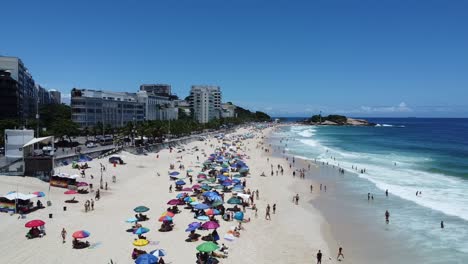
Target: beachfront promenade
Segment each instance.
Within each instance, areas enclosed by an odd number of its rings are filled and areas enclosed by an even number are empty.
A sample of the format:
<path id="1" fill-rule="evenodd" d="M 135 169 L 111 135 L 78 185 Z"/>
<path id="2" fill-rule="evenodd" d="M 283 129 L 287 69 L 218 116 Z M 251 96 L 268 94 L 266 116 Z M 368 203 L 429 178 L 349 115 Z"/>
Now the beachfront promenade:
<path id="1" fill-rule="evenodd" d="M 219 157 L 227 152 L 221 152 L 224 141 L 211 137 L 204 141 L 192 141 L 169 150 L 165 148 L 156 153 L 136 155 L 124 151 L 120 155 L 127 164 L 113 166 L 104 159 L 95 159 L 89 162 L 85 177 L 77 180 L 94 185 L 94 191 L 100 183 L 101 163 L 107 166 L 103 174 L 103 183 L 107 183 L 108 189 L 100 189 L 100 200 L 95 200 L 95 193 L 66 195 L 63 188 L 51 187 L 46 183 L 34 178 L 12 177 L 0 177 L 0 195 L 15 190 L 24 193 L 43 191 L 47 196 L 39 199 L 45 204 L 50 199 L 52 206 L 30 213 L 23 219 L 4 213 L 0 214 L 0 231 L 3 235 L 0 244 L 4 253 L 0 255 L 0 263 L 35 263 L 39 257 L 43 263 L 109 263 L 111 259 L 115 263 L 133 263 L 131 256 L 134 248 L 148 252 L 157 249 L 164 249 L 167 255 L 163 257 L 166 263 L 195 263 L 197 248 L 205 241 L 185 242 L 189 234 L 186 230 L 189 224 L 202 221 L 194 218 L 194 213 L 179 205 L 180 212 L 172 218 L 173 227 L 171 232 L 159 232 L 163 222 L 157 221 L 169 206 L 167 201 L 184 197 L 182 193 L 193 195 L 193 191 L 176 192 L 175 181 L 168 176 L 169 172 L 178 172 L 186 183 L 183 187 L 189 187 L 198 183 L 203 185 L 198 176 L 203 169 L 203 163 L 214 153 Z M 293 169 L 284 158 L 273 156 L 263 138 L 271 132 L 272 128 L 261 130 L 251 127 L 238 129 L 234 134 L 239 135 L 250 133 L 255 137 L 234 142 L 225 141 L 236 146 L 236 150 L 228 151 L 240 157 L 250 169 L 247 177 L 238 178 L 242 184 L 245 180 L 244 192 L 259 190 L 259 198 L 254 197 L 253 202 L 258 209 L 256 216 L 252 202 L 246 208 L 243 218 L 251 220 L 242 224 L 242 230 L 234 230 L 239 221 L 224 221 L 220 215 L 214 217 L 220 226 L 217 230 L 220 238 L 219 247 L 224 243 L 229 248 L 227 258 L 219 258 L 220 263 L 315 263 L 315 255 L 320 248 L 324 254 L 323 263 L 334 263 L 328 257 L 335 258 L 336 244 L 327 234 L 327 225 L 319 213 L 308 201 L 314 198 L 309 189 L 309 183 L 292 176 Z M 127 231 L 136 223 L 125 222 L 135 216 L 134 208 L 144 206 L 150 210 L 144 213 L 151 219 L 137 223 L 150 230 L 144 234 L 149 243 L 141 247 L 132 245 L 138 236 Z M 28 240 L 25 236 L 29 229 L 23 226 L 32 219 L 42 219 L 45 223 L 46 236 Z M 79 230 L 87 230 L 91 235 L 81 240 L 90 242 L 90 247 L 82 249 L 72 249 L 72 234 Z M 270 176 L 270 167 L 281 165 L 284 169 L 284 175 Z M 225 210 L 236 205 L 227 202 L 233 194 L 240 191 L 224 193 Z M 271 212 L 271 220 L 265 220 L 266 207 L 276 205 L 276 213 Z M 58 168 L 63 173 L 78 174 L 78 170 L 73 169 L 69 165 Z M 94 210 L 85 211 L 84 202 L 94 200 Z M 202 237 L 209 234 L 214 230 L 196 230 Z M 61 232 L 64 227 L 67 232 L 66 242 L 62 243 Z M 298 193 L 301 198 L 297 206 L 291 198 Z M 74 198 L 80 202 L 72 204 L 63 202 Z M 184 177 L 192 174 L 193 184 L 189 184 L 189 178 Z M 226 177 L 234 179 L 235 172 L 231 172 Z M 308 173 L 312 174 L 318 169 L 314 166 Z M 194 199 L 203 203 L 203 195 Z M 214 189 L 221 195 L 223 189 Z M 217 249 L 216 254 L 224 255 Z M 175 169 L 170 170 L 171 163 Z M 229 236 L 225 235 L 234 235 L 234 240 Z M 116 183 L 112 180 L 115 175 Z M 232 187 L 235 183 L 226 186 Z"/>

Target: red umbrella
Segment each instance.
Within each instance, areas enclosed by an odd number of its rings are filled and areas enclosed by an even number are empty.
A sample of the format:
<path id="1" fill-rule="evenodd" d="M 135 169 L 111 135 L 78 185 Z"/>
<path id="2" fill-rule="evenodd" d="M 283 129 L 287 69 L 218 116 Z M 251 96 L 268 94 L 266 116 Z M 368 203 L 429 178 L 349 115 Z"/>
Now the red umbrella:
<path id="1" fill-rule="evenodd" d="M 182 191 L 187 192 L 193 191 L 192 190 L 192 188 L 188 187 L 184 188 L 183 187 Z"/>
<path id="2" fill-rule="evenodd" d="M 77 185 L 78 187 L 82 187 L 90 185 L 89 184 L 85 182 L 78 182 Z"/>
<path id="3" fill-rule="evenodd" d="M 65 191 L 64 194 L 70 195 L 72 194 L 76 194 L 79 193 L 74 190 L 67 190 L 69 191 Z"/>
<path id="4" fill-rule="evenodd" d="M 30 228 L 37 227 L 45 225 L 45 222 L 41 220 L 35 219 L 37 220 L 32 220 L 26 223 L 25 226 L 25 227 Z"/>

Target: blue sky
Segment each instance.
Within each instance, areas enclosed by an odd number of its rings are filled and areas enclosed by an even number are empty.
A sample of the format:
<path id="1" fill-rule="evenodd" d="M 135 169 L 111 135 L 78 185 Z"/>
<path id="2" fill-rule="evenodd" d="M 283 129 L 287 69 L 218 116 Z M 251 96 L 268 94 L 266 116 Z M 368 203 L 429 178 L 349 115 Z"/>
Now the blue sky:
<path id="1" fill-rule="evenodd" d="M 136 91 L 141 83 L 170 83 L 176 94 L 185 98 L 192 84 L 216 84 L 222 87 L 223 99 L 252 109 L 265 111 L 276 116 L 309 116 L 318 112 L 346 114 L 352 116 L 413 116 L 468 117 L 468 1 L 423 0 L 419 1 L 380 0 L 269 1 L 250 0 L 98 1 L 7 1 L 2 4 L 0 54 L 20 57 L 32 73 L 36 81 L 50 89 L 58 89 L 67 95 L 72 87 L 124 91 Z"/>

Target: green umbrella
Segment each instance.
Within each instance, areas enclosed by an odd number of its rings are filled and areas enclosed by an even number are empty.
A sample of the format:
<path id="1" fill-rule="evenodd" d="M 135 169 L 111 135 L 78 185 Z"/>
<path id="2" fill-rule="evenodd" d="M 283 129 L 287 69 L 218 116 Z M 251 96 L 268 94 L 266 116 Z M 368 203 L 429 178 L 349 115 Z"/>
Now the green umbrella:
<path id="1" fill-rule="evenodd" d="M 216 207 L 222 205 L 224 202 L 221 200 L 216 200 L 216 201 L 212 203 L 212 207 Z"/>
<path id="2" fill-rule="evenodd" d="M 242 204 L 242 203 L 240 199 L 236 197 L 234 197 L 230 198 L 227 202 L 229 204 L 240 204 L 238 205 Z"/>
<path id="3" fill-rule="evenodd" d="M 135 208 L 134 211 L 138 213 L 146 212 L 150 210 L 150 209 L 144 206 L 139 206 Z"/>
<path id="4" fill-rule="evenodd" d="M 212 188 L 217 189 L 219 189 L 217 190 L 224 189 L 224 186 L 220 185 L 217 185 Z"/>
<path id="5" fill-rule="evenodd" d="M 214 177 L 210 178 L 206 180 L 209 181 L 211 183 L 212 183 L 216 182 L 216 178 Z"/>
<path id="6" fill-rule="evenodd" d="M 234 178 L 239 178 L 243 176 L 239 174 L 238 174 L 233 175 Z"/>
<path id="7" fill-rule="evenodd" d="M 219 247 L 219 246 L 214 243 L 210 241 L 211 242 L 206 242 L 202 244 L 198 245 L 196 249 L 201 252 L 205 252 L 209 253 L 214 251 L 220 248 Z"/>
<path id="8" fill-rule="evenodd" d="M 224 163 L 220 166 L 223 168 L 228 168 L 229 166 L 229 164 L 225 163 Z"/>

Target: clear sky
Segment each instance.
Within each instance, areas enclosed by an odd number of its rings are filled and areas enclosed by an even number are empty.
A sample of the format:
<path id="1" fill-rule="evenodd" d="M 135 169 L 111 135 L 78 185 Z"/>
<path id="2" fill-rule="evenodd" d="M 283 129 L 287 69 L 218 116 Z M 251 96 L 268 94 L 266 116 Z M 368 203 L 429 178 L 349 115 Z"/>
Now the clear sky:
<path id="1" fill-rule="evenodd" d="M 172 85 L 174 92 L 182 98 L 188 95 L 191 84 L 212 84 L 222 86 L 223 100 L 256 110 L 262 110 L 276 116 L 309 116 L 318 112 L 346 114 L 353 116 L 415 116 L 468 117 L 468 1 L 446 0 L 342 0 L 304 1 L 216 0 L 170 0 L 106 1 L 102 0 L 58 1 L 5 1 L 0 5 L 1 13 L 0 54 L 20 57 L 38 82 L 47 88 L 61 90 L 67 97 L 72 87 L 122 91 L 137 91 L 141 83 L 167 83 Z"/>

